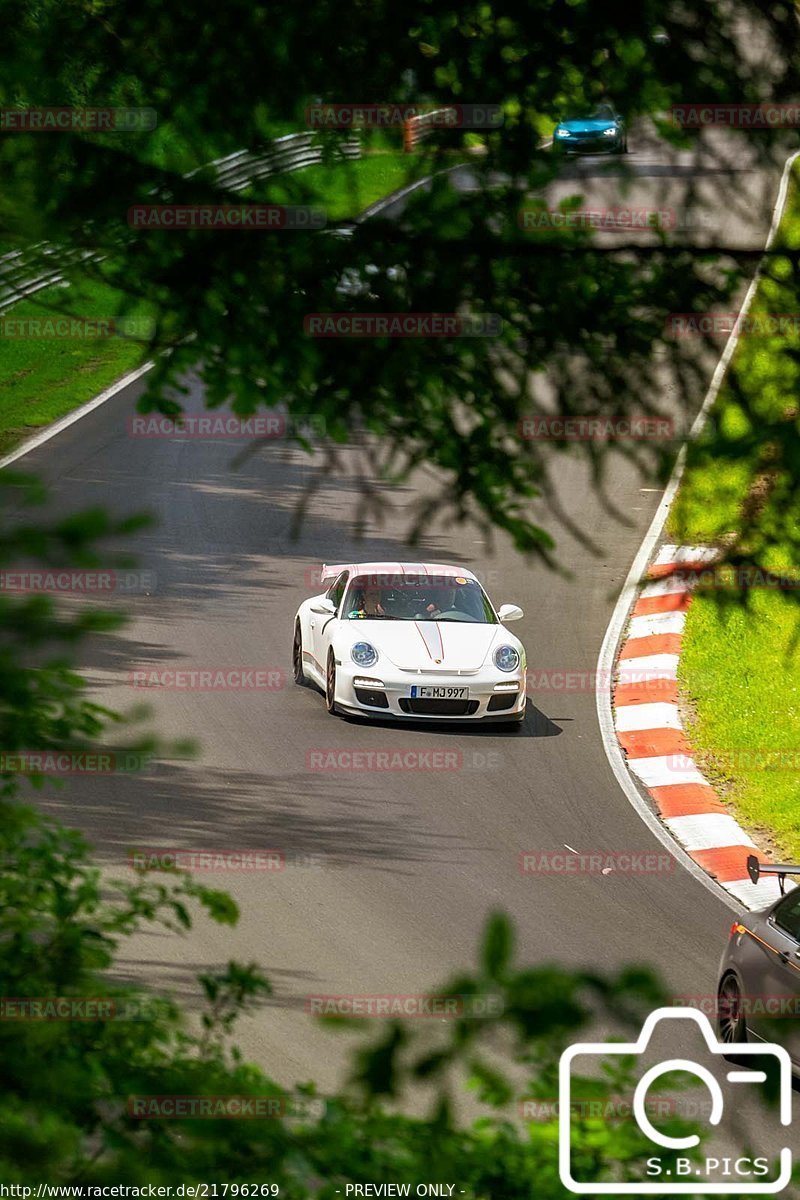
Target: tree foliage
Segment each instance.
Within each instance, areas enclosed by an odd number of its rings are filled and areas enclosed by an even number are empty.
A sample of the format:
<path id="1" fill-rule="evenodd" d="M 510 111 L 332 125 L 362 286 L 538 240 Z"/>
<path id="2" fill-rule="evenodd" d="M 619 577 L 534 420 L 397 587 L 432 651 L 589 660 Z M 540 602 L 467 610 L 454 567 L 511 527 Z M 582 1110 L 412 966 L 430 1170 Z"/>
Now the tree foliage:
<path id="1" fill-rule="evenodd" d="M 736 144 L 745 170 L 781 159 L 788 134 L 758 131 L 702 136 L 673 127 L 665 117 L 672 104 L 781 100 L 796 94 L 798 27 L 793 4 L 685 3 L 673 6 L 503 1 L 490 5 L 356 3 L 347 13 L 328 1 L 310 7 L 197 4 L 188 15 L 161 5 L 114 0 L 70 5 L 47 0 L 14 9 L 0 73 L 0 103 L 13 104 L 142 104 L 158 111 L 159 128 L 143 133 L 7 134 L 0 144 L 4 186 L 0 212 L 8 236 L 26 245 L 40 238 L 102 254 L 90 269 L 131 295 L 154 301 L 161 316 L 152 348 L 173 346 L 150 375 L 145 407 L 175 408 L 187 369 L 200 368 L 208 406 L 229 404 L 242 415 L 279 404 L 324 420 L 331 466 L 337 443 L 363 438 L 377 473 L 395 482 L 422 461 L 441 469 L 442 486 L 432 505 L 509 531 L 518 546 L 551 559 L 553 524 L 532 519 L 531 501 L 542 494 L 568 524 L 570 507 L 555 495 L 558 466 L 567 452 L 587 459 L 602 503 L 613 512 L 603 481 L 623 454 L 651 478 L 664 478 L 704 380 L 695 340 L 668 337 L 665 316 L 727 307 L 756 249 L 728 244 L 722 213 L 747 214 L 753 196 L 737 186 Z M 306 128 L 306 107 L 316 101 L 500 104 L 504 124 L 481 134 L 486 154 L 466 154 L 463 134 L 427 142 L 431 170 L 467 161 L 470 190 L 459 190 L 445 173 L 410 203 L 403 220 L 368 220 L 348 239 L 304 232 L 243 233 L 133 229 L 125 222 L 132 204 L 272 200 L 301 205 L 311 198 L 303 173 L 266 182 L 241 196 L 223 192 L 203 165 L 211 154 L 258 146 L 275 126 Z M 545 198 L 559 165 L 541 140 L 543 121 L 610 95 L 632 127 L 631 144 L 645 145 L 644 164 L 622 162 L 574 179 L 573 197 L 636 204 L 678 203 L 677 230 L 633 238 L 560 230 L 533 233 L 520 227 L 520 209 L 534 197 Z M 309 338 L 303 325 L 307 314 L 341 310 L 497 314 L 503 323 L 497 338 Z M 679 420 L 669 441 L 543 442 L 520 438 L 520 417 L 554 410 L 564 415 L 666 414 Z M 345 270 L 362 270 L 377 265 L 370 298 L 345 296 L 336 288 Z M 190 179 L 161 165 L 166 138 L 199 170 Z M 657 135 L 688 152 L 653 168 L 649 157 Z M 686 214 L 699 211 L 715 220 L 699 239 L 684 227 Z M 365 489 L 360 519 L 376 516 L 375 494 Z M 429 509 L 412 514 L 412 532 L 419 533 Z"/>
<path id="2" fill-rule="evenodd" d="M 28 249 L 42 239 L 96 256 L 65 270 L 93 272 L 132 298 L 153 301 L 160 316 L 151 351 L 167 348 L 150 376 L 144 405 L 174 412 L 188 369 L 200 370 L 207 404 L 246 414 L 278 405 L 325 420 L 326 449 L 361 438 L 384 478 L 395 482 L 424 461 L 445 473 L 437 504 L 509 532 L 520 548 L 551 556 L 551 537 L 531 517 L 531 500 L 552 495 L 554 470 L 568 447 L 520 438 L 518 420 L 532 411 L 599 415 L 659 412 L 665 370 L 688 406 L 702 377 L 696 356 L 664 334 L 665 313 L 701 311 L 730 300 L 752 255 L 724 245 L 701 252 L 668 235 L 626 245 L 568 231 L 530 237 L 520 228 L 519 207 L 551 186 L 558 167 L 541 140 L 542 120 L 610 94 L 628 119 L 693 152 L 698 144 L 660 119 L 672 103 L 770 99 L 796 95 L 797 23 L 792 5 L 658 4 L 529 3 L 397 5 L 357 1 L 346 15 L 328 0 L 310 6 L 197 3 L 190 12 L 150 2 L 40 0 L 4 10 L 0 105 L 144 105 L 159 112 L 159 130 L 136 134 L 7 134 L 0 141 L 2 237 Z M 412 1029 L 393 1021 L 363 1039 L 349 1087 L 317 1108 L 313 1081 L 299 1085 L 307 1104 L 279 1120 L 138 1119 L 130 1114 L 130 1096 L 180 1094 L 287 1096 L 264 1070 L 243 1062 L 230 1039 L 237 1015 L 269 999 L 269 984 L 255 964 L 234 964 L 201 980 L 207 1004 L 200 1022 L 120 984 L 113 970 L 120 943 L 145 922 L 161 921 L 176 933 L 190 930 L 199 905 L 211 919 L 232 924 L 238 915 L 231 899 L 180 873 L 108 887 L 81 839 L 20 802 L 17 777 L 5 770 L 0 817 L 0 990 L 4 997 L 109 997 L 124 1015 L 107 1020 L 0 1020 L 0 1169 L 5 1181 L 114 1182 L 248 1181 L 277 1183 L 285 1196 L 335 1195 L 343 1180 L 455 1178 L 475 1196 L 559 1196 L 554 1121 L 526 1124 L 516 1106 L 521 1095 L 554 1097 L 558 1051 L 599 1016 L 630 1033 L 662 994 L 649 972 L 632 969 L 611 977 L 515 962 L 513 931 L 499 915 L 487 926 L 477 968 L 443 984 L 442 995 L 499 997 L 497 1013 Z M 190 178 L 163 163 L 166 138 L 199 170 L 212 153 L 257 146 L 279 124 L 303 124 L 305 106 L 317 100 L 501 104 L 504 126 L 484 135 L 485 154 L 471 157 L 459 139 L 431 144 L 431 171 L 465 158 L 475 187 L 464 192 L 439 175 L 397 221 L 366 221 L 348 238 L 288 232 L 265 235 L 138 231 L 126 224 L 132 204 L 230 201 L 207 170 Z M 6 750 L 90 746 L 109 736 L 117 717 L 87 700 L 73 661 L 84 637 L 113 627 L 114 616 L 58 610 L 47 597 L 0 594 L 0 745 Z M 341 310 L 496 313 L 503 322 L 499 338 L 383 341 L 314 340 L 303 331 L 308 313 Z M 44 525 L 10 504 L 0 534 L 0 563 L 96 565 L 98 540 L 132 529 L 96 511 Z M 626 1122 L 588 1121 L 579 1129 L 577 1149 L 589 1174 L 610 1179 L 640 1168 L 646 1150 Z M 660 478 L 676 447 L 586 444 L 571 449 L 586 456 L 599 490 L 616 452 Z M 244 198 L 302 204 L 312 198 L 302 175 L 262 184 Z M 729 173 L 714 165 L 714 139 L 707 139 L 696 177 L 735 208 Z M 347 299 L 339 288 L 343 272 L 378 266 L 371 297 Z M 781 157 L 781 139 L 756 133 L 741 140 L 756 162 Z M 465 1120 L 456 1110 L 466 1084 L 482 1116 Z M 37 499 L 35 484 L 5 477 L 18 499 Z M 788 466 L 794 462 L 796 429 L 784 413 Z M 624 197 L 632 175 L 622 163 L 613 187 Z M 403 1101 L 422 1096 L 425 1116 L 408 1116 Z M 698 202 L 691 169 L 682 205 Z M 669 33 L 668 46 L 652 42 L 657 26 Z M 763 35 L 767 56 L 752 52 Z"/>
<path id="3" fill-rule="evenodd" d="M 0 1175 L 4 1182 L 120 1183 L 209 1181 L 275 1183 L 285 1196 L 334 1195 L 344 1181 L 455 1179 L 473 1195 L 558 1195 L 554 1115 L 526 1126 L 517 1103 L 521 1095 L 554 1098 L 556 1055 L 601 1010 L 622 1029 L 634 1029 L 661 994 L 649 972 L 629 970 L 608 978 L 543 966 L 524 969 L 515 963 L 512 934 L 505 918 L 496 915 L 487 927 L 477 969 L 447 983 L 440 995 L 463 997 L 465 1014 L 423 1032 L 392 1020 L 376 1035 L 367 1035 L 354 1063 L 352 1082 L 340 1095 L 320 1097 L 311 1080 L 288 1092 L 259 1067 L 243 1061 L 230 1036 L 235 1018 L 269 997 L 269 985 L 255 965 L 235 964 L 202 979 L 206 1004 L 199 1023 L 168 1000 L 145 995 L 115 979 L 114 963 L 119 944 L 145 921 L 187 931 L 198 902 L 217 921 L 236 922 L 235 906 L 180 872 L 155 881 L 148 871 L 130 884 L 104 885 L 80 835 L 59 827 L 24 805 L 6 799 L 2 802 L 0 900 L 0 978 L 5 1009 L 0 1029 Z M 575 1148 L 595 1174 L 640 1169 L 645 1146 L 624 1122 L 587 1119 Z M 273 1116 L 240 1120 L 140 1115 L 135 1102 L 172 1097 L 259 1097 Z M 104 1019 L 15 1019 L 11 1002 L 55 1000 L 113 1002 Z M 465 1081 L 483 1117 L 467 1121 L 457 1115 Z M 470 1017 L 470 998 L 494 999 L 493 1017 Z M 402 1112 L 415 1092 L 424 1097 L 424 1112 L 415 1118 Z M 609 1085 L 594 1081 L 594 1096 L 608 1094 Z"/>

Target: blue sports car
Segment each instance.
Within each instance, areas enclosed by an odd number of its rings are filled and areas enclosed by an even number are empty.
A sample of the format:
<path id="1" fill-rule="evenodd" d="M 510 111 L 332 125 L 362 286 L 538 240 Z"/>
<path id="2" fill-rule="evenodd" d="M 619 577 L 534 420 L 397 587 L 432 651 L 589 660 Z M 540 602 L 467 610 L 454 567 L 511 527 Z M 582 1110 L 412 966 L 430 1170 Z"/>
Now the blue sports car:
<path id="1" fill-rule="evenodd" d="M 611 153 L 622 154 L 627 153 L 627 133 L 622 119 L 610 104 L 601 104 L 592 110 L 569 118 L 559 122 L 555 128 L 553 138 L 553 148 L 556 152 L 567 153 Z"/>

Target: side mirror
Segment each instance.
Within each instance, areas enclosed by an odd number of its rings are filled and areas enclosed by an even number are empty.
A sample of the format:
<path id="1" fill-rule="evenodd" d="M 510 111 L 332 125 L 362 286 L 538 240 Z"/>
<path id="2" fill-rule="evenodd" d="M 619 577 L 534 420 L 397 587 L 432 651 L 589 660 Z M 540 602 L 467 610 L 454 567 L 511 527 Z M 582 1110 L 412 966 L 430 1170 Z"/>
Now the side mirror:
<path id="1" fill-rule="evenodd" d="M 517 620 L 523 617 L 524 614 L 521 608 L 512 604 L 503 604 L 499 609 L 497 614 L 500 621 L 505 623 Z"/>
<path id="2" fill-rule="evenodd" d="M 311 612 L 320 615 L 335 615 L 336 609 L 333 601 L 326 597 L 322 597 L 311 604 Z"/>

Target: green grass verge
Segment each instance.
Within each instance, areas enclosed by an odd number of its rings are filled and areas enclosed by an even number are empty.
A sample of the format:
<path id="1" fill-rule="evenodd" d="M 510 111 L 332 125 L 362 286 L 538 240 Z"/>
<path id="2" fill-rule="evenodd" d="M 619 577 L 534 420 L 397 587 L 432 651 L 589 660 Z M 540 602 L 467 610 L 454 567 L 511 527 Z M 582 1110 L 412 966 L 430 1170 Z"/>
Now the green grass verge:
<path id="1" fill-rule="evenodd" d="M 756 838 L 780 855 L 800 861 L 800 609 L 797 592 L 764 587 L 752 589 L 748 606 L 722 603 L 720 591 L 698 591 L 688 613 L 679 669 L 679 683 L 688 735 L 701 767 L 730 805 L 733 813 Z M 669 536 L 677 542 L 700 543 L 723 542 L 741 528 L 742 509 L 752 502 L 764 468 L 763 451 L 751 434 L 782 422 L 800 392 L 800 336 L 794 332 L 777 336 L 742 336 L 738 342 L 730 370 L 710 418 L 727 437 L 729 454 L 713 453 L 709 437 L 690 447 L 686 474 L 670 517 Z M 787 260 L 776 260 L 770 271 L 778 277 L 761 279 L 751 310 L 752 315 L 800 312 L 800 297 Z M 772 570 L 798 577 L 796 550 L 788 534 L 760 558 Z M 794 179 L 779 236 L 783 245 L 800 246 L 800 192 Z M 768 500 L 758 518 L 760 528 L 785 529 L 776 519 L 780 488 L 774 501 Z"/>
<path id="2" fill-rule="evenodd" d="M 430 158 L 423 152 L 406 155 L 396 151 L 377 151 L 357 160 L 326 165 L 314 165 L 291 175 L 291 188 L 299 181 L 307 191 L 307 202 L 325 208 L 329 225 L 355 218 L 374 202 L 427 174 L 431 165 Z M 270 182 L 270 199 L 279 202 L 284 199 L 279 178 Z"/>
<path id="3" fill-rule="evenodd" d="M 686 721 L 689 741 L 703 771 L 732 807 L 733 813 L 762 845 L 773 846 L 780 856 L 800 861 L 800 656 L 792 649 L 798 633 L 798 607 L 794 600 L 764 589 L 758 591 L 747 611 L 737 608 L 725 612 L 712 597 L 697 597 L 690 606 L 679 668 L 680 693 L 689 700 L 690 712 Z"/>
<path id="4" fill-rule="evenodd" d="M 103 319 L 120 310 L 122 297 L 105 284 L 83 280 L 66 289 L 62 287 L 46 289 L 33 298 L 20 302 L 0 317 L 0 452 L 5 453 L 21 440 L 85 403 L 143 361 L 144 345 L 129 337 L 31 336 L 33 321 L 41 323 L 63 317 L 67 299 L 70 312 L 85 318 Z M 126 317 L 137 320 L 139 333 L 151 313 L 141 304 L 126 310 Z"/>

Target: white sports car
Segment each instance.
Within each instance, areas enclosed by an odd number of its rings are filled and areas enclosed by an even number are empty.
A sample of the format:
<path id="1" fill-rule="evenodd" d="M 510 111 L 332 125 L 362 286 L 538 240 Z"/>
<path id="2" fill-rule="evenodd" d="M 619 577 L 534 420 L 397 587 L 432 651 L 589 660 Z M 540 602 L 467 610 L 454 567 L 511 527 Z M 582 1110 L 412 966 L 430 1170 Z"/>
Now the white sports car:
<path id="1" fill-rule="evenodd" d="M 522 609 L 506 603 L 497 612 L 473 573 L 461 567 L 433 564 L 377 562 L 323 566 L 321 582 L 331 581 L 326 591 L 303 602 L 296 613 L 293 643 L 293 672 L 297 684 L 314 683 L 324 691 L 328 712 L 379 718 L 495 721 L 509 724 L 522 722 L 525 712 L 525 651 L 520 641 L 506 631 L 503 624 L 523 617 Z"/>

